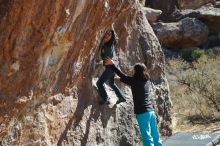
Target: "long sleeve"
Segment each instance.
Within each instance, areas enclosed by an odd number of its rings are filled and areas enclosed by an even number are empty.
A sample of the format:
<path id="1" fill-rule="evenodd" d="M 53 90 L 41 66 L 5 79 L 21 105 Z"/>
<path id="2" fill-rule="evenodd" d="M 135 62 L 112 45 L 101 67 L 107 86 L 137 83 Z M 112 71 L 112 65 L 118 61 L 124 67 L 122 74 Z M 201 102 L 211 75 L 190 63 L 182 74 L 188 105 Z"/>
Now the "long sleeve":
<path id="1" fill-rule="evenodd" d="M 108 57 L 109 58 L 111 58 L 112 59 L 114 54 L 114 50 L 115 52 L 114 48 L 115 50 L 114 45 L 103 45 L 101 48 L 101 56 L 103 60 Z"/>
<path id="2" fill-rule="evenodd" d="M 119 76 L 121 81 L 126 84 L 131 85 L 132 83 L 132 79 L 133 81 L 132 77 L 128 76 L 121 71 L 113 64 L 114 65 L 111 65 L 112 68 L 115 73 Z"/>

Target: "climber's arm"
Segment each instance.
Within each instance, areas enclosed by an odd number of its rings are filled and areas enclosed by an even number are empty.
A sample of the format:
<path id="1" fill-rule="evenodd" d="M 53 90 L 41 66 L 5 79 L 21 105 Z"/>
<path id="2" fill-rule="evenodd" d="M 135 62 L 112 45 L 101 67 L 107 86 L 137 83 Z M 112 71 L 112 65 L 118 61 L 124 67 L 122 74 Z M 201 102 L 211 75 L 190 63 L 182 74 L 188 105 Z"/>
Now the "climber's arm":
<path id="1" fill-rule="evenodd" d="M 120 81 L 121 81 L 126 84 L 131 85 L 132 79 L 132 77 L 128 76 L 125 74 L 120 70 L 113 64 L 111 66 L 114 72 L 120 77 Z"/>
<path id="2" fill-rule="evenodd" d="M 110 58 L 106 58 L 108 59 L 104 59 L 106 60 L 104 61 L 106 65 L 110 65 L 114 72 L 120 77 L 120 81 L 121 81 L 126 84 L 131 85 L 132 79 L 133 78 L 128 76 L 116 67 L 113 62 Z"/>

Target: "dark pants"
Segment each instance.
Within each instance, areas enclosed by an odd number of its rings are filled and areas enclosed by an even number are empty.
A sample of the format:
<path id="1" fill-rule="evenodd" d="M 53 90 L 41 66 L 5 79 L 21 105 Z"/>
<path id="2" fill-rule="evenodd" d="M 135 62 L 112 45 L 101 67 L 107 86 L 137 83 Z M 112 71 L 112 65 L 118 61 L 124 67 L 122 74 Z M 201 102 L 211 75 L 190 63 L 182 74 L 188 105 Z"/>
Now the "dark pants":
<path id="1" fill-rule="evenodd" d="M 99 93 L 103 100 L 107 100 L 108 98 L 108 96 L 105 89 L 104 84 L 104 83 L 108 81 L 109 85 L 114 91 L 116 94 L 118 98 L 124 98 L 120 90 L 115 83 L 114 80 L 115 75 L 111 67 L 110 66 L 106 66 L 105 70 L 100 77 L 96 84 L 97 84 L 98 89 Z"/>

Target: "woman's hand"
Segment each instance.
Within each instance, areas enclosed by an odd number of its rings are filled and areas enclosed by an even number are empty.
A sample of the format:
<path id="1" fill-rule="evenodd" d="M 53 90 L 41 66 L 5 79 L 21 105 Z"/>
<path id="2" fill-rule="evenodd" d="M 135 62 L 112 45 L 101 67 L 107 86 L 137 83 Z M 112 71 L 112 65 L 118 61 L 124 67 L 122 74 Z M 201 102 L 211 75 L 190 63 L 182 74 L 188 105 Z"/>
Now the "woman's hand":
<path id="1" fill-rule="evenodd" d="M 120 80 L 120 77 L 116 75 L 114 78 L 116 80 Z"/>
<path id="2" fill-rule="evenodd" d="M 106 58 L 104 61 L 104 65 L 112 65 L 113 63 L 113 62 L 110 58 Z"/>

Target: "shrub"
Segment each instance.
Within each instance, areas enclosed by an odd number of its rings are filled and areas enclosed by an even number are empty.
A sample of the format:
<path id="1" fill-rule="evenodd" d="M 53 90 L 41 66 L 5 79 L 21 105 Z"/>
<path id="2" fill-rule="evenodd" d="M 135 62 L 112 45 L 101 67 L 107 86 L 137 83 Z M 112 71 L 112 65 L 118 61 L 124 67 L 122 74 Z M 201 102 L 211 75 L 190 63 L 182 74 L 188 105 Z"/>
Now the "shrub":
<path id="1" fill-rule="evenodd" d="M 182 117 L 184 114 L 185 120 L 191 117 L 200 117 L 204 119 L 214 119 L 220 117 L 220 84 L 219 79 L 220 81 L 220 57 L 210 58 L 209 55 L 204 55 L 204 51 L 196 51 L 195 55 L 196 54 L 199 59 L 193 62 L 193 66 L 185 61 L 178 58 L 179 59 L 168 60 L 166 67 L 166 71 L 167 77 L 170 87 L 170 91 L 173 103 L 174 113 Z M 182 120 L 184 119 L 179 119 Z"/>
<path id="2" fill-rule="evenodd" d="M 205 56 L 205 51 L 201 49 L 197 49 L 193 51 L 192 52 L 192 56 L 194 59 L 198 59 Z"/>
<path id="3" fill-rule="evenodd" d="M 207 54 L 207 55 L 209 59 L 213 59 L 217 57 L 215 53 L 214 53 L 212 49 L 209 49 L 206 54 Z"/>
<path id="4" fill-rule="evenodd" d="M 204 60 L 208 59 L 205 57 L 214 58 L 215 56 L 215 55 L 212 50 L 208 50 L 206 53 L 205 50 L 201 49 L 197 49 L 195 50 L 185 50 L 181 51 L 181 56 L 184 60 L 189 61 L 198 61 L 200 58 L 200 60 Z"/>

